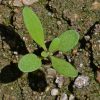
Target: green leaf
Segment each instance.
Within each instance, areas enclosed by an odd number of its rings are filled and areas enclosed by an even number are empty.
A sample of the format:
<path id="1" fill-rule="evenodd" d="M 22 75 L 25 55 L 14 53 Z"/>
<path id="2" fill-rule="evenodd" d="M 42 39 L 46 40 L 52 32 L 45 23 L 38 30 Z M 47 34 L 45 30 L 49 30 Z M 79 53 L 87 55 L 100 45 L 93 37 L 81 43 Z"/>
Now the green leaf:
<path id="1" fill-rule="evenodd" d="M 49 53 L 50 52 L 43 51 L 41 54 L 41 56 L 45 58 L 48 57 Z"/>
<path id="2" fill-rule="evenodd" d="M 69 30 L 63 33 L 59 36 L 60 42 L 59 50 L 63 52 L 65 52 L 69 51 L 75 47 L 78 42 L 79 38 L 79 34 L 74 30 Z"/>
<path id="3" fill-rule="evenodd" d="M 36 14 L 32 11 L 33 10 L 28 7 L 24 7 L 23 12 L 23 17 L 25 25 L 28 30 L 28 31 L 30 34 L 33 40 L 44 49 L 46 50 L 46 47 L 44 41 L 44 34 L 42 26 L 40 21 Z"/>
<path id="4" fill-rule="evenodd" d="M 31 72 L 36 70 L 40 68 L 41 66 L 41 60 L 34 54 L 27 54 L 21 58 L 18 64 L 19 69 L 23 72 Z"/>
<path id="5" fill-rule="evenodd" d="M 51 52 L 55 52 L 55 51 L 59 50 L 60 39 L 59 38 L 55 38 L 55 40 L 54 38 L 49 47 L 49 51 Z"/>
<path id="6" fill-rule="evenodd" d="M 78 74 L 77 70 L 69 63 L 62 59 L 57 58 L 53 56 L 51 56 L 52 65 L 54 68 L 55 69 L 61 74 L 65 76 L 72 77 L 76 77 Z"/>

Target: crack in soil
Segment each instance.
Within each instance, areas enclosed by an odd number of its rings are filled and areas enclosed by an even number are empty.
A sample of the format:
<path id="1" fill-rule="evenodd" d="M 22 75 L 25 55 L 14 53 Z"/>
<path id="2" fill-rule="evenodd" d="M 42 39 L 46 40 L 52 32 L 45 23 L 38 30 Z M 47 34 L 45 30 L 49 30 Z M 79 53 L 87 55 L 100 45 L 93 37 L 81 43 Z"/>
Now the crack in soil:
<path id="1" fill-rule="evenodd" d="M 81 46 L 80 47 L 80 48 L 85 49 L 87 47 L 88 50 L 89 52 L 90 66 L 95 74 L 95 71 L 96 73 L 97 67 L 94 63 L 93 60 L 94 62 L 94 58 L 93 53 L 91 39 L 92 41 L 92 35 L 94 34 L 94 30 L 96 25 L 99 24 L 99 21 L 98 21 L 94 23 L 90 28 L 85 35 L 80 41 Z M 87 42 L 86 39 L 84 37 L 87 36 L 88 36 L 89 34 L 90 38 Z M 87 45 L 86 45 L 88 42 L 89 46 L 88 48 Z"/>

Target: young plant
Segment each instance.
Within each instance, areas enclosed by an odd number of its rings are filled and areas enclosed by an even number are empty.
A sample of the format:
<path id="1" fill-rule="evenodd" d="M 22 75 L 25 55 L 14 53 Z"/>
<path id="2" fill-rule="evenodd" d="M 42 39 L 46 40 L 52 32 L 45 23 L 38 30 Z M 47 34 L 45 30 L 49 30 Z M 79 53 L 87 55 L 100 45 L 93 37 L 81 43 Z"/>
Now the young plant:
<path id="1" fill-rule="evenodd" d="M 79 34 L 74 30 L 69 30 L 63 33 L 59 36 L 58 37 L 53 39 L 49 47 L 50 48 L 46 48 L 46 46 L 44 42 L 44 34 L 42 26 L 40 21 L 36 14 L 29 8 L 28 7 L 24 7 L 23 12 L 23 17 L 25 25 L 29 33 L 32 38 L 39 46 L 43 48 L 44 51 L 41 54 L 41 55 L 43 58 L 47 58 L 47 59 L 49 58 L 51 60 L 52 66 L 56 71 L 65 76 L 72 77 L 76 77 L 78 73 L 76 69 L 68 62 L 63 59 L 58 58 L 53 55 L 56 51 L 60 51 L 64 53 L 68 52 L 69 51 L 75 47 L 78 42 L 79 38 Z M 41 58 L 36 55 L 32 53 L 31 53 L 24 55 L 20 60 L 18 64 L 19 69 L 24 72 L 31 72 L 36 70 L 40 68 L 41 68 L 42 63 Z"/>

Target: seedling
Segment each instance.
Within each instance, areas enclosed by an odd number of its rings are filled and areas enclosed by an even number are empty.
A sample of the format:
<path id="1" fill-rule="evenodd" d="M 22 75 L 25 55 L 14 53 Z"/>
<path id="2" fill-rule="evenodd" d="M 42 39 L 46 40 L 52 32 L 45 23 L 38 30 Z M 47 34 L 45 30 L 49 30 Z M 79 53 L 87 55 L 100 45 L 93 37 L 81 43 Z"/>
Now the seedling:
<path id="1" fill-rule="evenodd" d="M 25 25 L 30 35 L 35 42 L 41 47 L 42 47 L 44 51 L 41 54 L 42 58 L 47 58 L 48 60 L 48 57 L 51 61 L 52 66 L 56 71 L 65 76 L 72 77 L 76 77 L 78 73 L 76 69 L 68 62 L 63 59 L 58 58 L 53 55 L 56 51 L 62 51 L 60 52 L 65 53 L 69 51 L 75 47 L 78 42 L 79 38 L 79 34 L 74 30 L 69 30 L 63 33 L 59 36 L 53 39 L 49 47 L 50 48 L 46 48 L 46 46 L 44 42 L 44 34 L 42 26 L 40 21 L 36 14 L 32 11 L 32 9 L 28 7 L 24 7 L 23 12 L 23 17 Z M 20 60 L 18 64 L 19 69 L 24 72 L 31 72 L 37 70 L 37 69 L 41 68 L 42 63 L 41 59 L 42 61 L 41 57 L 39 57 L 36 55 L 32 53 L 30 53 L 25 55 L 20 59 Z"/>

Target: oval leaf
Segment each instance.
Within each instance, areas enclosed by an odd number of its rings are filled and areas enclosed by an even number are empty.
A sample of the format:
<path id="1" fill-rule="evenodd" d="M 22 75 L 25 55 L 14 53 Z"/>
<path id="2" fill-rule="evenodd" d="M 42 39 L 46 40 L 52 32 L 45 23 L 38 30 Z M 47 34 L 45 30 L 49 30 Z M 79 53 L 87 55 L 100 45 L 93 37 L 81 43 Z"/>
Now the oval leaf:
<path id="1" fill-rule="evenodd" d="M 32 11 L 33 10 L 27 7 L 24 7 L 23 12 L 23 17 L 25 25 L 28 30 L 28 31 L 30 34 L 33 40 L 44 49 L 46 50 L 46 47 L 44 41 L 44 34 L 42 26 L 40 21 L 36 14 Z"/>
<path id="2" fill-rule="evenodd" d="M 23 72 L 31 72 L 36 70 L 40 68 L 41 66 L 41 60 L 34 54 L 27 54 L 21 58 L 18 64 L 19 69 Z"/>
<path id="3" fill-rule="evenodd" d="M 65 76 L 72 77 L 76 77 L 78 74 L 77 70 L 69 63 L 62 59 L 61 59 L 51 56 L 52 65 L 54 68 L 55 69 L 61 74 Z"/>
<path id="4" fill-rule="evenodd" d="M 50 52 L 54 52 L 58 50 L 59 50 L 60 39 L 59 38 L 55 38 L 55 40 L 54 38 L 50 45 L 49 50 Z"/>
<path id="5" fill-rule="evenodd" d="M 59 36 L 60 42 L 59 50 L 63 52 L 65 52 L 69 51 L 75 47 L 78 42 L 79 38 L 79 34 L 74 30 L 69 30 L 63 33 Z"/>

